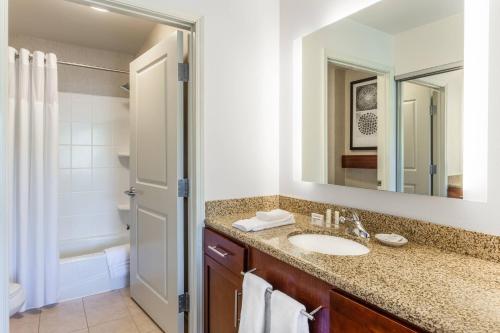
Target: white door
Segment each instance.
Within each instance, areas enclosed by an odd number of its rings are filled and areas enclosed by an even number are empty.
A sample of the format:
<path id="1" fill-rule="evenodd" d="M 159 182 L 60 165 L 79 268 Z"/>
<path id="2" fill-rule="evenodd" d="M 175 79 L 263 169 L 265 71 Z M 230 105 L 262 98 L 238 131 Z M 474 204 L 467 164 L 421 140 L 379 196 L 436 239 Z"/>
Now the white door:
<path id="1" fill-rule="evenodd" d="M 178 198 L 177 185 L 183 174 L 183 84 L 178 81 L 178 63 L 183 62 L 183 39 L 182 32 L 177 32 L 153 47 L 130 64 L 130 99 L 131 121 L 130 182 L 135 191 L 135 195 L 131 200 L 131 264 L 130 268 L 131 296 L 164 331 L 171 333 L 183 331 L 183 314 L 179 314 L 178 297 L 184 292 L 183 209 L 183 198 Z"/>
<path id="2" fill-rule="evenodd" d="M 431 162 L 431 128 L 430 105 L 433 90 L 427 87 L 408 82 L 402 83 L 402 99 L 403 153 L 403 189 L 405 193 L 426 194 L 431 195 L 431 181 L 429 169 Z"/>

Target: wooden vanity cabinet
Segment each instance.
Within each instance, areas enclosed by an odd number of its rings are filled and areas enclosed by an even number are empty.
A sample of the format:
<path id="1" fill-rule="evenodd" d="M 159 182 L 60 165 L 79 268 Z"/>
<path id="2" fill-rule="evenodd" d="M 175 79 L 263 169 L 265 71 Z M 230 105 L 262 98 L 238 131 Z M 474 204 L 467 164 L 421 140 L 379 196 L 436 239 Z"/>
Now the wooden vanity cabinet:
<path id="1" fill-rule="evenodd" d="M 424 332 L 416 328 L 414 329 L 388 316 L 365 305 L 361 302 L 355 301 L 352 297 L 347 295 L 341 291 L 333 290 L 330 293 L 330 314 L 331 320 L 330 333 L 358 333 L 362 332 L 373 333 L 409 333 Z"/>
<path id="2" fill-rule="evenodd" d="M 242 278 L 231 272 L 207 255 L 205 255 L 205 267 L 204 272 L 205 276 L 205 312 L 205 333 L 233 333 L 238 332 L 239 316 L 239 311 L 241 308 L 241 297 Z"/>
<path id="3" fill-rule="evenodd" d="M 242 245 L 227 238 L 209 229 L 205 229 L 204 234 L 204 333 L 238 333 L 239 317 L 241 306 L 241 296 L 243 276 L 241 274 L 246 268 L 247 249 Z"/>
<path id="4" fill-rule="evenodd" d="M 328 332 L 329 324 L 329 293 L 331 286 L 327 283 L 312 276 L 296 268 L 258 250 L 253 248 L 249 248 L 249 256 L 248 267 L 257 269 L 254 273 L 269 282 L 275 290 L 279 290 L 305 305 L 307 311 L 310 312 L 320 306 L 324 307 L 314 315 L 315 320 L 309 322 L 310 330 L 311 333 L 317 333 Z"/>
<path id="5" fill-rule="evenodd" d="M 252 247 L 247 247 L 206 227 L 204 234 L 204 281 L 205 333 L 234 333 L 238 331 L 239 318 L 241 309 L 241 291 L 243 278 L 240 272 L 255 268 L 255 274 L 268 281 L 275 290 L 279 290 L 294 298 L 304 304 L 308 313 L 322 305 L 321 310 L 314 315 L 315 320 L 310 322 L 310 333 L 398 333 L 425 332 L 398 319 L 393 316 L 341 291 L 311 275 Z"/>

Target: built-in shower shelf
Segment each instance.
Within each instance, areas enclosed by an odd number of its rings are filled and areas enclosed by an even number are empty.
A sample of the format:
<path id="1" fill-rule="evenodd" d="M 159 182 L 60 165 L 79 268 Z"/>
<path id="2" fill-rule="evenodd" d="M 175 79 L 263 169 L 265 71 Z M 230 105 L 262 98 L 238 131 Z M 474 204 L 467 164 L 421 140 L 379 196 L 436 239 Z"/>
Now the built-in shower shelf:
<path id="1" fill-rule="evenodd" d="M 126 212 L 130 211 L 130 205 L 128 204 L 119 204 L 117 207 L 118 210 L 121 211 Z"/>
<path id="2" fill-rule="evenodd" d="M 130 153 L 128 152 L 118 152 L 118 157 L 123 158 L 128 158 L 130 157 Z"/>

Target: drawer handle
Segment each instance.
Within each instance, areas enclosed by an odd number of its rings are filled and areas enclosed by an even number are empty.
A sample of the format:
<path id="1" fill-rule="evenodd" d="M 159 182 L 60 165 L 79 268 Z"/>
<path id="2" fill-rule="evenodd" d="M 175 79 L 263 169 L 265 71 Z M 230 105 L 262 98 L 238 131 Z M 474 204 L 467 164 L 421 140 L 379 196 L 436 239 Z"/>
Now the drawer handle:
<path id="1" fill-rule="evenodd" d="M 238 302 L 239 294 L 238 290 L 234 290 L 234 327 L 237 328 L 238 324 Z"/>
<path id="2" fill-rule="evenodd" d="M 219 250 L 218 248 L 217 250 L 217 246 L 208 246 L 209 249 L 221 257 L 224 258 L 229 255 L 227 252 Z"/>

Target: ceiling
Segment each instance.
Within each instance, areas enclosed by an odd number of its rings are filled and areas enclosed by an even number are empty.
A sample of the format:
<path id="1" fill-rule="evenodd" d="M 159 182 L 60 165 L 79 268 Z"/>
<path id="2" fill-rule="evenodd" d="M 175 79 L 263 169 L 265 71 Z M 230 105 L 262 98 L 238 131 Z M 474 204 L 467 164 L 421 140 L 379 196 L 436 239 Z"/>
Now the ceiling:
<path id="1" fill-rule="evenodd" d="M 463 13 L 464 4 L 464 0 L 382 0 L 369 7 L 358 12 L 349 17 L 349 18 L 389 34 L 395 34 L 456 14 Z"/>
<path id="2" fill-rule="evenodd" d="M 93 48 L 97 48 L 136 55 L 155 25 L 156 23 L 109 12 L 100 12 L 89 7 L 62 0 L 9 0 L 9 29 L 11 34 L 20 34 Z"/>

